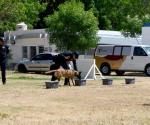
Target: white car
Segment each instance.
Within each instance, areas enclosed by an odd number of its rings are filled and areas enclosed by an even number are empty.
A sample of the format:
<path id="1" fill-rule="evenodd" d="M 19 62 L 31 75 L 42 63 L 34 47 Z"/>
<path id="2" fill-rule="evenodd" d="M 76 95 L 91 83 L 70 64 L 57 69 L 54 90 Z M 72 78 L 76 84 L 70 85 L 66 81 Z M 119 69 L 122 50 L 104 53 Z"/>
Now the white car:
<path id="1" fill-rule="evenodd" d="M 57 54 L 55 53 L 43 53 L 35 56 L 30 60 L 25 60 L 21 61 L 16 65 L 15 69 L 19 72 L 25 73 L 26 72 L 45 72 L 51 69 L 50 68 L 50 67 L 53 63 L 54 65 L 53 56 Z"/>

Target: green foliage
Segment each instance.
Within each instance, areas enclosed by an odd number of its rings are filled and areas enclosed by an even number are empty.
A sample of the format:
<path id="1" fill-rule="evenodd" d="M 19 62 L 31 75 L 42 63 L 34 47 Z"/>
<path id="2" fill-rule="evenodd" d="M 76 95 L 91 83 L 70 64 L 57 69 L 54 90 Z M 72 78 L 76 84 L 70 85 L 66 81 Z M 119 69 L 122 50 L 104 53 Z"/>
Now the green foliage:
<path id="1" fill-rule="evenodd" d="M 141 33 L 141 27 L 143 23 L 142 18 L 141 20 L 138 16 L 134 16 L 132 19 L 130 16 L 127 16 L 127 23 L 122 23 L 122 26 L 125 26 L 123 28 L 124 30 L 123 31 L 125 35 L 126 36 L 135 37 L 139 34 Z"/>
<path id="2" fill-rule="evenodd" d="M 131 35 L 129 36 L 134 36 L 141 33 L 141 28 L 144 22 L 149 22 L 150 20 L 150 0 L 75 0 L 73 1 L 79 2 L 79 1 L 83 3 L 84 5 L 84 10 L 87 11 L 93 12 L 96 18 L 97 16 L 99 24 L 99 29 L 110 30 L 117 30 L 122 31 L 126 34 Z M 10 30 L 14 30 L 17 23 L 24 22 L 27 24 L 29 28 L 45 28 L 46 26 L 44 19 L 46 16 L 54 14 L 54 12 L 60 10 L 61 7 L 57 7 L 60 5 L 63 6 L 64 2 L 68 2 L 72 0 L 0 0 L 0 35 L 5 31 Z M 58 12 L 58 18 L 60 18 L 60 12 Z M 81 6 L 78 11 L 80 12 L 80 11 Z M 70 12 L 65 11 L 68 13 Z"/>
<path id="3" fill-rule="evenodd" d="M 88 10 L 95 7 L 94 2 L 93 0 L 80 0 L 84 3 L 85 9 L 86 10 Z"/>
<path id="4" fill-rule="evenodd" d="M 40 20 L 37 22 L 37 25 L 36 23 L 34 27 L 37 28 L 41 27 L 40 28 L 42 27 L 43 28 L 47 27 L 46 26 L 44 19 L 46 17 L 49 15 L 54 13 L 54 11 L 58 10 L 58 7 L 61 3 L 62 5 L 65 1 L 69 1 L 67 0 L 38 0 L 42 5 L 43 3 L 46 4 L 46 8 L 45 11 L 41 12 L 39 15 Z"/>
<path id="5" fill-rule="evenodd" d="M 59 6 L 59 11 L 56 12 L 52 15 L 46 18 L 46 22 L 50 36 L 50 42 L 55 43 L 60 50 L 82 50 L 82 51 L 90 48 L 91 47 L 95 47 L 96 43 L 97 43 L 98 39 L 96 35 L 98 29 L 98 25 L 97 20 L 93 14 L 92 11 L 84 11 L 84 7 L 82 3 L 80 2 L 70 1 L 72 2 L 66 2 L 63 4 Z"/>
<path id="6" fill-rule="evenodd" d="M 144 22 L 146 21 L 146 22 L 150 20 L 149 16 L 147 16 L 150 12 L 150 1 L 148 0 L 112 0 L 114 1 L 108 0 L 94 0 L 95 4 L 95 6 L 97 9 L 99 13 L 98 17 L 99 19 L 99 28 L 102 29 L 117 30 L 122 31 L 129 35 L 133 37 L 137 34 L 140 34 L 141 32 L 141 28 Z"/>
<path id="7" fill-rule="evenodd" d="M 37 22 L 39 20 L 38 16 L 39 12 L 43 11 L 45 6 L 45 4 L 41 4 L 35 0 L 0 0 L 0 7 L 1 5 L 0 12 L 0 31 L 1 35 L 4 31 L 10 30 L 14 30 L 17 23 L 24 22 L 30 27 L 28 28 L 32 28 L 35 22 Z"/>

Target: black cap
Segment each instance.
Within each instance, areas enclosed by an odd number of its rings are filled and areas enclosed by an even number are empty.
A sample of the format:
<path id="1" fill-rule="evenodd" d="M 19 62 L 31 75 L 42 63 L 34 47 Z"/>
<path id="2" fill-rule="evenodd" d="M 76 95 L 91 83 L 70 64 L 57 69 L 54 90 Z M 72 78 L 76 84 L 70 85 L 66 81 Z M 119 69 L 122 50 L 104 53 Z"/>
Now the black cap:
<path id="1" fill-rule="evenodd" d="M 78 59 L 79 55 L 79 52 L 75 51 L 74 53 L 73 51 L 73 55 L 76 56 L 74 57 Z"/>

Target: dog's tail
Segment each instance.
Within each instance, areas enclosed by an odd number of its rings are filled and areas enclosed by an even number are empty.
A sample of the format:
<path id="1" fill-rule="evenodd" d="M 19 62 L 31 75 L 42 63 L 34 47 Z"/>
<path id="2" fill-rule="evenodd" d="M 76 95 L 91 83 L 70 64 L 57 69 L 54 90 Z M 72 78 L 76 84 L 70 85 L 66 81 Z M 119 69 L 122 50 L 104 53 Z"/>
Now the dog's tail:
<path id="1" fill-rule="evenodd" d="M 44 73 L 46 74 L 50 74 L 59 70 L 50 70 Z"/>

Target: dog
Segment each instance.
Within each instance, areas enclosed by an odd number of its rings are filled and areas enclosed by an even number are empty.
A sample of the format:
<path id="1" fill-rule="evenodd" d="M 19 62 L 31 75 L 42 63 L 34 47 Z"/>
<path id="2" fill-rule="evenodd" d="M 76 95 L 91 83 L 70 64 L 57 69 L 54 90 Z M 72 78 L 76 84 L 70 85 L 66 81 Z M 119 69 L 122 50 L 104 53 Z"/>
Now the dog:
<path id="1" fill-rule="evenodd" d="M 72 80 L 73 85 L 75 85 L 74 80 L 75 76 L 76 77 L 79 79 L 81 79 L 81 72 L 75 71 L 76 70 L 66 69 L 60 68 L 56 70 L 51 70 L 46 72 L 45 74 L 52 74 L 50 73 L 54 72 L 54 76 L 58 79 L 59 82 L 62 76 L 63 77 L 68 78 Z M 70 83 L 69 81 L 69 85 L 70 87 Z"/>

